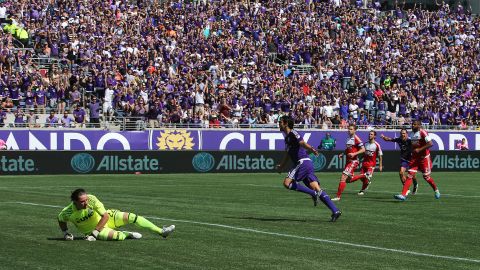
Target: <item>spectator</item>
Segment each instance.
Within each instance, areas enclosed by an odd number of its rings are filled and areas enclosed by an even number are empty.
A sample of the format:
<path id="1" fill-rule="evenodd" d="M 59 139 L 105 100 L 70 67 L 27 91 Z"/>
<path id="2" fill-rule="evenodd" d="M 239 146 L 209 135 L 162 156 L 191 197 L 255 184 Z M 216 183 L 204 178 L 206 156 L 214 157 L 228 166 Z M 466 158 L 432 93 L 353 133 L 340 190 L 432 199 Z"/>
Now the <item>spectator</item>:
<path id="1" fill-rule="evenodd" d="M 82 108 L 80 104 L 76 104 L 75 106 L 75 110 L 73 112 L 75 127 L 79 128 L 83 128 L 85 127 L 86 119 L 86 113 L 84 109 Z"/>
<path id="2" fill-rule="evenodd" d="M 94 94 L 91 98 L 91 100 L 87 105 L 88 110 L 89 108 L 89 126 L 92 127 L 100 127 L 100 117 L 101 105 L 98 101 L 96 96 Z"/>
<path id="3" fill-rule="evenodd" d="M 14 122 L 14 126 L 17 127 L 25 127 L 25 121 L 24 117 L 25 115 L 22 109 L 18 107 L 14 114 L 15 117 Z"/>
<path id="4" fill-rule="evenodd" d="M 29 111 L 29 115 L 28 113 L 26 117 L 27 119 L 27 123 L 29 128 L 39 128 L 40 126 L 40 124 L 36 122 L 39 118 L 37 114 L 36 115 L 35 110 L 34 108 L 30 108 Z"/>
<path id="5" fill-rule="evenodd" d="M 68 112 L 65 111 L 63 115 L 60 120 L 61 126 L 65 128 L 69 128 L 75 126 L 74 123 L 75 120 L 71 117 L 69 116 Z"/>
<path id="6" fill-rule="evenodd" d="M 458 150 L 469 150 L 468 143 L 466 139 L 467 138 L 462 138 L 462 140 L 461 141 L 457 143 L 456 148 Z"/>
<path id="7" fill-rule="evenodd" d="M 57 127 L 59 122 L 59 119 L 55 116 L 55 112 L 54 111 L 50 111 L 50 115 L 46 118 L 46 127 Z"/>

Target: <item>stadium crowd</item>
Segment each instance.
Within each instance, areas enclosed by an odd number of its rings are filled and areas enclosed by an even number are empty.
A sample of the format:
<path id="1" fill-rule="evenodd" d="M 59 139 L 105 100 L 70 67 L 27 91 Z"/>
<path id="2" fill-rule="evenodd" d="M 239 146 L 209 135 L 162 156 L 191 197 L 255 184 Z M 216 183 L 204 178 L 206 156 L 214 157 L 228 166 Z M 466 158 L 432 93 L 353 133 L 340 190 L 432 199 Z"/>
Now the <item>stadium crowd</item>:
<path id="1" fill-rule="evenodd" d="M 3 28 L 13 24 L 28 31 L 28 40 L 22 40 L 33 51 L 15 49 L 14 35 L 7 30 L 0 34 L 0 125 L 6 125 L 7 114 L 14 114 L 14 124 L 28 123 L 30 127 L 60 125 L 65 127 L 110 121 L 124 117 L 139 119 L 152 127 L 182 123 L 194 126 L 209 127 L 268 124 L 276 126 L 279 115 L 290 114 L 297 124 L 322 128 L 345 127 L 353 121 L 362 126 L 406 125 L 413 119 L 419 119 L 427 126 L 449 126 L 462 129 L 473 129 L 480 125 L 478 97 L 480 93 L 480 19 L 461 6 L 453 7 L 439 3 L 438 10 L 402 9 L 400 5 L 388 12 L 380 11 L 381 4 L 375 1 L 365 9 L 361 0 L 354 4 L 344 0 L 321 1 L 309 0 L 248 1 L 222 0 L 181 1 L 17 0 L 0 2 L 0 20 Z M 45 73 L 38 68 L 38 55 L 55 61 Z M 36 123 L 35 114 L 49 114 L 46 123 Z"/>

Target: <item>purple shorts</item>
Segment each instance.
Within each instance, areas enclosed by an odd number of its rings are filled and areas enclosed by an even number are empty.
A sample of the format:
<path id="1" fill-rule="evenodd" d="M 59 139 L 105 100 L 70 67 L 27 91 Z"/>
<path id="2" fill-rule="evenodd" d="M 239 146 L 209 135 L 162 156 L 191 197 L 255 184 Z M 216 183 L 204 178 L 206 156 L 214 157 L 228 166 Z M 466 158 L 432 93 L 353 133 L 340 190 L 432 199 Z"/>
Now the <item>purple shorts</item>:
<path id="1" fill-rule="evenodd" d="M 309 159 L 301 159 L 297 164 L 297 165 L 290 170 L 287 177 L 297 182 L 302 181 L 307 186 L 309 186 L 309 183 L 314 182 L 320 182 L 314 173 L 314 169 L 313 162 Z"/>
<path id="2" fill-rule="evenodd" d="M 407 161 L 403 159 L 401 159 L 400 163 L 400 167 L 403 168 L 409 169 L 409 161 Z"/>

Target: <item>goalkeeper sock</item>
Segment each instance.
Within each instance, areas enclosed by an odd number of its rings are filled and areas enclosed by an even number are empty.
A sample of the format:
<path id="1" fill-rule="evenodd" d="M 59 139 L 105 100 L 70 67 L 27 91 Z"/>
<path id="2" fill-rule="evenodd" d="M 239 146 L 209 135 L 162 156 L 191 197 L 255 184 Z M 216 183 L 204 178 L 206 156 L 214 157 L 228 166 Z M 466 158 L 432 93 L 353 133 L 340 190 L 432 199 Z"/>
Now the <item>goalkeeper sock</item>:
<path id="1" fill-rule="evenodd" d="M 133 223 L 137 226 L 143 228 L 145 228 L 158 233 L 162 233 L 162 229 L 157 226 L 145 218 L 141 216 L 138 216 L 132 213 L 130 218 L 134 219 L 133 220 L 132 223 Z"/>

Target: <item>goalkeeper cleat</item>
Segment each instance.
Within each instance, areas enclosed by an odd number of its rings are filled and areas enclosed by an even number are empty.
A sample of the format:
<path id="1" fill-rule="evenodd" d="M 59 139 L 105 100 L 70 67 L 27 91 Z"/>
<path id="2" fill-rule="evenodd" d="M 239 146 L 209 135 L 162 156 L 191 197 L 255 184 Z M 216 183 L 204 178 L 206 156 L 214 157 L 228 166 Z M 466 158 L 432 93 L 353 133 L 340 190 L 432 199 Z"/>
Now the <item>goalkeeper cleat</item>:
<path id="1" fill-rule="evenodd" d="M 341 211 L 337 211 L 331 215 L 331 222 L 335 222 L 341 215 L 342 213 Z"/>
<path id="2" fill-rule="evenodd" d="M 123 231 L 123 233 L 127 235 L 126 239 L 138 239 L 142 238 L 142 234 L 141 234 L 137 232 L 135 232 Z"/>
<path id="3" fill-rule="evenodd" d="M 163 238 L 167 238 L 170 234 L 174 232 L 175 228 L 175 225 L 171 225 L 169 226 L 165 226 L 162 228 L 162 232 L 161 234 Z"/>
<path id="4" fill-rule="evenodd" d="M 435 191 L 435 198 L 438 199 L 439 199 L 441 195 L 438 189 L 436 190 Z"/>
<path id="5" fill-rule="evenodd" d="M 313 195 L 312 198 L 315 208 L 317 206 L 319 201 L 320 201 L 320 193 L 322 192 L 316 192 L 314 197 Z"/>
<path id="6" fill-rule="evenodd" d="M 396 194 L 398 195 L 394 195 L 394 198 L 401 201 L 404 201 L 408 198 L 407 197 L 401 194 Z"/>
<path id="7" fill-rule="evenodd" d="M 411 194 L 414 195 L 417 193 L 418 189 L 418 183 L 415 183 L 413 186 L 413 188 Z"/>

